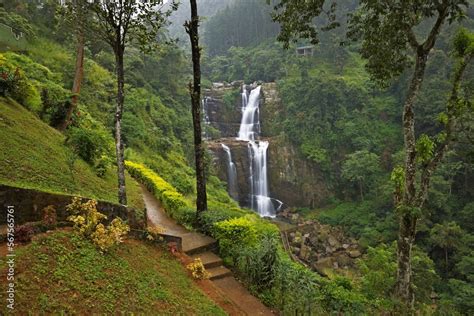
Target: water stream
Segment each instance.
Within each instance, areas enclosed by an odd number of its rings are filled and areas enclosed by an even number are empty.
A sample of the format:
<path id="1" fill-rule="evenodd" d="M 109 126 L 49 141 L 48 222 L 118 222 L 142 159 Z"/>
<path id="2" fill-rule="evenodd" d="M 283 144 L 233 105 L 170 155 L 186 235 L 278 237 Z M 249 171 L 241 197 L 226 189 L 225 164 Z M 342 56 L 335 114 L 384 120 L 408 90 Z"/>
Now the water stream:
<path id="1" fill-rule="evenodd" d="M 257 211 L 260 216 L 274 217 L 277 214 L 271 198 L 269 194 L 267 168 L 267 151 L 269 144 L 267 141 L 261 141 L 257 139 L 260 133 L 260 123 L 259 112 L 261 85 L 254 88 L 247 97 L 247 90 L 244 84 L 242 95 L 242 118 L 237 139 L 239 140 L 248 141 L 248 147 L 250 166 L 250 200 L 251 208 Z"/>
<path id="2" fill-rule="evenodd" d="M 228 192 L 231 197 L 236 200 L 238 200 L 238 196 L 237 175 L 237 170 L 235 164 L 232 159 L 232 156 L 230 148 L 224 144 L 221 144 L 221 145 L 227 156 L 227 174 Z"/>

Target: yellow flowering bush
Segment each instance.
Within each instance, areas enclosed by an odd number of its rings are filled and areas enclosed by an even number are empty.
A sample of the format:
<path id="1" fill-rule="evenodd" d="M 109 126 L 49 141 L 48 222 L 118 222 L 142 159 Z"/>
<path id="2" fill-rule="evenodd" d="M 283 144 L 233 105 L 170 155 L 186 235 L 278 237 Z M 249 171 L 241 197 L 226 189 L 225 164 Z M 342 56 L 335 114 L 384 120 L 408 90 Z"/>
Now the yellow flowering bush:
<path id="1" fill-rule="evenodd" d="M 74 223 L 74 229 L 82 235 L 90 240 L 103 251 L 107 250 L 111 247 L 122 242 L 124 237 L 130 230 L 129 226 L 125 223 L 120 218 L 116 218 L 106 227 L 101 221 L 108 218 L 103 214 L 97 211 L 97 201 L 91 200 L 83 203 L 81 199 L 82 198 L 74 197 L 71 203 L 66 207 L 69 212 L 73 214 L 68 217 L 68 220 Z"/>
<path id="2" fill-rule="evenodd" d="M 183 224 L 191 224 L 195 218 L 195 213 L 193 205 L 189 203 L 184 196 L 180 193 L 169 183 L 152 170 L 139 163 L 135 163 L 130 161 L 126 161 L 125 164 L 129 173 L 135 178 L 145 185 L 150 192 L 162 203 L 167 213 L 179 222 Z"/>
<path id="3" fill-rule="evenodd" d="M 68 220 L 74 223 L 74 228 L 81 234 L 85 236 L 89 236 L 95 231 L 96 227 L 102 219 L 108 218 L 103 214 L 97 211 L 97 201 L 93 200 L 88 201 L 83 203 L 81 198 L 75 196 L 72 200 L 71 204 L 67 205 L 66 208 L 69 213 L 73 214 L 68 217 Z"/>
<path id="4" fill-rule="evenodd" d="M 121 219 L 116 218 L 106 227 L 100 223 L 96 226 L 96 230 L 90 236 L 92 241 L 103 251 L 105 251 L 113 246 L 122 242 L 123 240 L 123 236 L 129 232 L 129 226 L 124 223 Z"/>
<path id="5" fill-rule="evenodd" d="M 151 241 L 158 240 L 163 240 L 163 238 L 158 234 L 161 234 L 165 232 L 164 228 L 156 225 L 152 227 L 148 227 L 146 230 L 147 233 L 146 238 Z"/>
<path id="6" fill-rule="evenodd" d="M 188 264 L 187 267 L 188 270 L 191 271 L 193 278 L 203 280 L 203 279 L 207 279 L 210 277 L 210 273 L 206 271 L 201 259 L 200 258 L 196 258 L 193 262 Z"/>

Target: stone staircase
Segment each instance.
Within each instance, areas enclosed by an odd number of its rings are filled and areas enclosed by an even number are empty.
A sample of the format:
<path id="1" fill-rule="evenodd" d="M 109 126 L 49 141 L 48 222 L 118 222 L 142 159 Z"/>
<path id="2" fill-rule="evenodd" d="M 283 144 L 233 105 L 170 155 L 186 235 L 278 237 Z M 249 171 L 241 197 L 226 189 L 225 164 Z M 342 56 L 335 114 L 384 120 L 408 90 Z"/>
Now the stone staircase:
<path id="1" fill-rule="evenodd" d="M 213 280 L 221 279 L 227 277 L 232 276 L 232 272 L 230 270 L 223 266 L 223 260 L 211 251 L 216 249 L 217 245 L 216 241 L 210 237 L 195 233 L 190 233 L 192 238 L 191 243 L 186 242 L 189 238 L 183 238 L 183 252 L 185 253 L 193 259 L 200 258 L 203 264 L 206 269 L 210 274 L 210 279 Z"/>
<path id="2" fill-rule="evenodd" d="M 265 306 L 237 281 L 232 274 L 232 272 L 223 265 L 223 260 L 213 252 L 217 249 L 217 241 L 210 237 L 196 232 L 192 232 L 181 226 L 168 216 L 166 214 L 160 202 L 142 185 L 142 192 L 147 211 L 148 225 L 156 225 L 163 229 L 165 234 L 175 236 L 181 238 L 181 250 L 188 256 L 193 259 L 200 258 L 205 268 L 210 274 L 210 279 L 214 285 L 227 299 L 235 304 L 241 312 L 235 315 L 273 315 L 272 311 Z"/>
<path id="3" fill-rule="evenodd" d="M 205 268 L 211 274 L 210 279 L 213 280 L 221 279 L 227 277 L 232 276 L 232 272 L 223 265 L 223 260 L 211 251 L 218 249 L 217 248 L 217 242 L 212 238 L 203 234 L 189 231 L 175 222 L 175 221 L 167 216 L 162 206 L 156 198 L 142 186 L 142 191 L 144 200 L 147 210 L 148 225 L 156 225 L 164 229 L 164 233 L 179 237 L 182 239 L 182 250 L 184 253 L 192 258 L 201 258 Z"/>

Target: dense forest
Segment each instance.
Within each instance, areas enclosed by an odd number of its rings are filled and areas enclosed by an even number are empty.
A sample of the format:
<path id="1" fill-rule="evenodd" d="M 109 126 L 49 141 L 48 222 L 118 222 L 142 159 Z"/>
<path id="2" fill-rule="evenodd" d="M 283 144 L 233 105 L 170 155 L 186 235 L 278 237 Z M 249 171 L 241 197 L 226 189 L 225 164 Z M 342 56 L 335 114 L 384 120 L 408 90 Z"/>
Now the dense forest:
<path id="1" fill-rule="evenodd" d="M 0 199 L 3 209 L 0 277 L 9 280 L 10 232 L 15 239 L 14 310 L 7 289 L 2 289 L 2 314 L 109 313 L 233 315 L 256 313 L 290 315 L 399 315 L 470 315 L 474 313 L 474 65 L 474 1 L 268 1 L 264 0 L 100 1 L 0 1 Z M 9 206 L 15 207 L 15 229 L 9 230 Z M 207 240 L 215 242 L 190 249 L 191 240 Z M 229 277 L 241 287 L 240 298 L 232 296 L 238 285 L 228 286 Z M 203 252 L 220 258 L 208 262 Z M 242 306 L 248 295 L 253 303 Z"/>

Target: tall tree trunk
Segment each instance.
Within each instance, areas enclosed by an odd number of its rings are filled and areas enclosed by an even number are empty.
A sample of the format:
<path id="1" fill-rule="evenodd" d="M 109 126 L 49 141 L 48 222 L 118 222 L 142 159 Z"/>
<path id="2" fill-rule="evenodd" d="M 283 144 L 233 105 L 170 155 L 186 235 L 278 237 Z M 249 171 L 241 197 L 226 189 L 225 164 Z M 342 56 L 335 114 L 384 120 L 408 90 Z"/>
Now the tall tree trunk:
<path id="1" fill-rule="evenodd" d="M 125 180 L 124 150 L 122 139 L 121 128 L 121 123 L 123 111 L 124 97 L 124 62 L 123 64 L 124 49 L 118 45 L 115 52 L 116 64 L 117 86 L 117 100 L 115 118 L 115 141 L 117 161 L 118 192 L 118 199 L 120 204 L 126 205 L 127 203 Z"/>
<path id="2" fill-rule="evenodd" d="M 77 34 L 77 45 L 76 54 L 75 73 L 72 90 L 73 95 L 72 98 L 71 103 L 67 111 L 63 123 L 57 128 L 61 131 L 65 131 L 71 122 L 72 115 L 77 107 L 78 98 L 81 88 L 83 77 L 84 53 L 84 47 L 85 43 L 84 32 L 79 25 L 79 30 Z"/>
<path id="3" fill-rule="evenodd" d="M 207 204 L 206 181 L 205 173 L 204 146 L 202 140 L 201 117 L 201 78 L 200 61 L 201 49 L 199 46 L 199 36 L 198 32 L 199 24 L 199 18 L 197 8 L 196 0 L 190 0 L 191 10 L 191 20 L 185 23 L 186 30 L 190 38 L 192 52 L 193 72 L 193 82 L 190 86 L 194 135 L 195 163 L 196 173 L 197 195 L 196 205 L 197 209 L 197 220 L 200 221 L 202 212 L 207 211 Z"/>
<path id="4" fill-rule="evenodd" d="M 403 116 L 403 126 L 405 154 L 405 177 L 404 194 L 401 202 L 402 206 L 402 214 L 400 215 L 399 232 L 397 247 L 397 279 L 396 292 L 397 296 L 411 308 L 414 306 L 414 295 L 412 285 L 411 253 L 416 234 L 417 216 L 413 214 L 412 210 L 416 207 L 416 145 L 415 128 L 414 105 L 417 96 L 423 81 L 427 58 L 427 52 L 420 46 L 417 51 L 415 70 L 411 81 L 405 102 Z"/>

